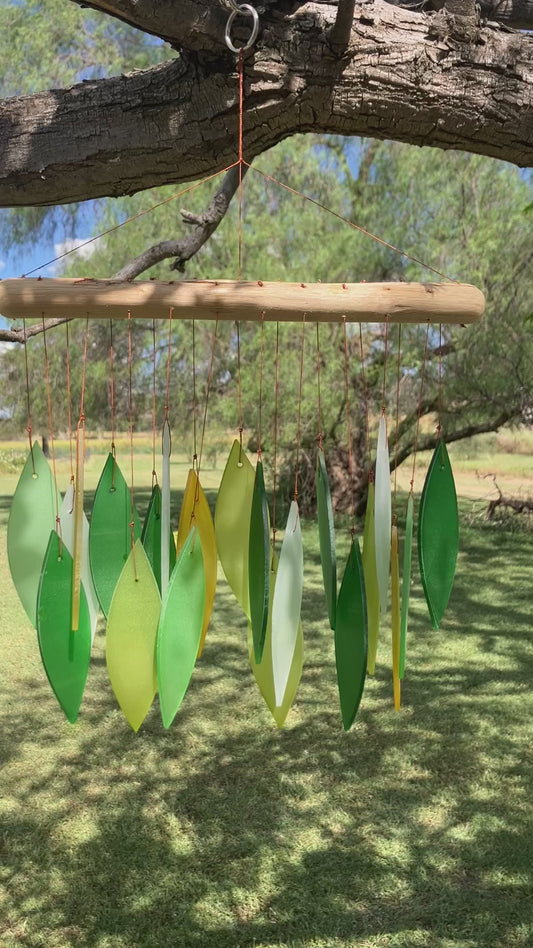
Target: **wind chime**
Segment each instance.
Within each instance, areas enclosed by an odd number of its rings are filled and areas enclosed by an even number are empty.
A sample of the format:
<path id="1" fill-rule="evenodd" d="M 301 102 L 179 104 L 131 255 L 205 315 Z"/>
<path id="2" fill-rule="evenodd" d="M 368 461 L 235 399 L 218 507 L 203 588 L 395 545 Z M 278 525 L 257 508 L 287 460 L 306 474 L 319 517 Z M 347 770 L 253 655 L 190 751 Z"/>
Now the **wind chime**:
<path id="1" fill-rule="evenodd" d="M 53 691 L 69 721 L 76 721 L 82 700 L 99 612 L 106 618 L 106 661 L 112 688 L 129 725 L 137 732 L 158 691 L 163 726 L 169 728 L 185 695 L 208 630 L 215 594 L 218 560 L 247 621 L 249 658 L 257 684 L 278 726 L 282 726 L 295 697 L 304 663 L 301 609 L 304 581 L 304 558 L 298 499 L 303 375 L 306 341 L 315 325 L 318 422 L 316 473 L 317 517 L 326 611 L 334 637 L 342 723 L 349 730 L 359 707 L 367 673 L 374 674 L 380 623 L 388 609 L 390 584 L 394 705 L 399 711 L 405 659 L 414 522 L 414 476 L 430 324 L 462 324 L 481 318 L 485 299 L 475 287 L 457 283 L 287 284 L 242 281 L 242 245 L 239 225 L 238 281 L 127 282 L 29 278 L 0 281 L 0 310 L 10 318 L 42 318 L 52 468 L 32 435 L 28 348 L 24 346 L 28 416 L 29 454 L 13 498 L 8 527 L 8 558 L 14 584 L 31 623 L 36 628 L 42 660 Z M 451 592 L 458 549 L 458 518 L 454 482 L 440 421 L 442 366 L 440 356 L 438 440 L 425 480 L 418 517 L 418 555 L 423 588 L 433 626 L 438 629 Z M 321 426 L 320 322 L 342 324 L 349 477 L 352 493 L 349 554 L 338 590 L 334 519 Z M 398 323 L 395 423 L 395 453 L 398 449 L 402 323 L 426 324 L 412 472 L 406 514 L 402 577 L 400 581 L 396 478 L 391 492 L 386 385 L 390 329 Z M 370 472 L 362 551 L 356 534 L 347 334 L 358 323 L 367 447 L 370 458 L 369 420 L 362 323 L 382 321 L 385 325 L 383 393 L 375 456 Z M 45 316 L 85 319 L 81 396 L 75 435 L 75 463 L 71 441 L 71 480 L 62 500 L 57 484 Z M 214 523 L 200 481 L 210 385 L 219 320 L 235 320 L 238 364 L 238 435 L 231 448 L 218 493 Z M 89 524 L 84 512 L 85 396 L 87 349 L 91 319 L 110 320 L 110 389 L 112 425 L 110 449 L 96 492 Z M 193 399 L 193 454 L 175 540 L 170 515 L 170 460 L 172 447 L 169 396 L 170 361 L 174 320 L 191 319 Z M 279 411 L 279 329 L 284 321 L 300 323 L 299 389 L 294 490 L 279 552 L 276 543 L 276 472 Z M 151 319 L 153 342 L 152 405 L 152 492 L 143 526 L 135 509 L 132 380 L 132 320 Z M 243 447 L 240 324 L 248 320 L 260 323 L 257 457 L 255 469 Z M 113 319 L 128 319 L 129 485 L 119 467 L 115 448 Z M 270 514 L 263 467 L 262 420 L 264 394 L 265 324 L 275 323 L 273 507 Z M 196 319 L 215 320 L 199 451 L 197 447 Z M 165 400 L 161 436 L 161 486 L 156 474 L 156 329 L 154 320 L 168 320 Z M 254 21 L 248 45 L 237 50 L 230 39 L 234 13 L 230 14 L 225 40 L 238 57 L 239 95 L 239 159 L 231 166 L 239 169 L 239 224 L 242 218 L 242 172 L 254 168 L 243 159 L 243 57 L 257 36 L 258 14 L 247 3 L 238 9 Z M 66 326 L 66 356 L 69 426 L 72 431 L 69 330 Z M 321 205 L 350 227 L 360 228 Z M 294 191 L 271 177 L 277 186 Z"/>

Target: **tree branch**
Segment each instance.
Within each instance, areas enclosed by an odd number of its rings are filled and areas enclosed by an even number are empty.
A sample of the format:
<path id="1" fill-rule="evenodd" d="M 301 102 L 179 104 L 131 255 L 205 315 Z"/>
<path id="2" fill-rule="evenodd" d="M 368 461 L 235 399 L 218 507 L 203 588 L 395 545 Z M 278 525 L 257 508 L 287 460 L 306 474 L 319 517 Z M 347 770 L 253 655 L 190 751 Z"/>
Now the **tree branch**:
<path id="1" fill-rule="evenodd" d="M 490 419 L 482 423 L 469 425 L 446 434 L 444 439 L 447 444 L 484 433 L 496 431 L 512 419 L 520 416 L 520 410 L 509 408 L 502 412 L 496 418 Z M 439 440 L 438 434 L 434 434 L 420 438 L 417 449 L 418 452 L 435 448 Z M 412 454 L 414 449 L 414 441 L 398 450 L 397 467 Z M 391 461 L 391 472 L 396 465 L 394 457 Z"/>
<path id="2" fill-rule="evenodd" d="M 249 160 L 291 134 L 310 131 L 387 138 L 443 148 L 455 148 L 494 156 L 524 166 L 533 164 L 533 44 L 530 37 L 486 28 L 476 30 L 476 43 L 430 33 L 432 16 L 409 12 L 383 1 L 357 8 L 350 43 L 342 60 L 333 55 L 326 38 L 334 14 L 330 7 L 311 2 L 289 18 L 266 18 L 262 38 L 245 64 L 244 123 L 245 158 Z M 0 102 L 0 206 L 23 206 L 65 203 L 105 196 L 118 196 L 165 184 L 196 180 L 233 163 L 236 157 L 238 134 L 238 86 L 234 57 L 200 58 L 191 54 L 136 73 Z"/>
<path id="3" fill-rule="evenodd" d="M 499 22 L 508 27 L 520 30 L 527 30 L 532 28 L 533 22 L 533 0 L 479 0 L 479 6 L 482 18 Z M 414 9 L 427 11 L 439 11 L 444 7 L 446 0 L 388 0 L 391 4 L 409 9 Z"/>
<path id="4" fill-rule="evenodd" d="M 43 332 L 43 322 L 24 328 L 8 329 L 0 329 L 0 341 L 5 342 L 9 342 L 25 344 L 28 339 Z M 47 331 L 58 326 L 70 321 L 70 318 L 56 318 L 45 321 L 44 328 Z"/>
<path id="5" fill-rule="evenodd" d="M 350 40 L 354 15 L 355 4 L 355 0 L 338 0 L 337 12 L 335 22 L 329 33 L 329 43 L 335 53 L 338 55 L 344 51 L 348 45 Z"/>
<path id="6" fill-rule="evenodd" d="M 197 253 L 221 223 L 229 207 L 231 200 L 239 185 L 239 167 L 237 166 L 227 172 L 221 185 L 204 213 L 200 216 L 192 215 L 185 211 L 181 212 L 185 222 L 194 226 L 193 231 L 181 239 L 163 241 L 149 248 L 130 262 L 113 276 L 112 279 L 130 281 L 157 263 L 170 257 L 176 258 L 171 268 L 183 272 L 185 263 Z M 242 176 L 244 177 L 248 167 L 242 166 Z"/>

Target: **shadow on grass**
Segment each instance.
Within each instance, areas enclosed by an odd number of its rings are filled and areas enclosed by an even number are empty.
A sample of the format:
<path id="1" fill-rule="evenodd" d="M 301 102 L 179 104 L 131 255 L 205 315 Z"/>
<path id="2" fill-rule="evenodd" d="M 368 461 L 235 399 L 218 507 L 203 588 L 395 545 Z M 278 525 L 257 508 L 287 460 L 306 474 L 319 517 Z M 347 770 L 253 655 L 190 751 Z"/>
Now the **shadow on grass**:
<path id="1" fill-rule="evenodd" d="M 531 815 L 526 768 L 528 699 L 531 677 L 531 586 L 515 582 L 531 568 L 531 539 L 502 536 L 490 545 L 477 529 L 464 530 L 460 569 L 443 631 L 430 631 L 420 593 L 414 593 L 402 714 L 392 711 L 386 628 L 377 676 L 368 682 L 356 725 L 348 735 L 341 730 L 335 687 L 333 647 L 318 580 L 314 531 L 308 525 L 304 535 L 310 553 L 303 616 L 307 653 L 301 686 L 285 730 L 278 732 L 257 692 L 247 662 L 245 625 L 224 581 L 219 581 L 215 619 L 186 699 L 170 731 L 162 730 L 156 703 L 138 736 L 132 733 L 119 712 L 106 677 L 100 634 L 79 724 L 71 727 L 63 720 L 37 664 L 19 670 L 18 682 L 4 680 L 0 721 L 4 771 L 1 828 L 4 945 L 175 948 L 249 948 L 263 946 L 404 946 L 506 948 L 527 944 L 531 909 L 529 880 Z M 19 649 L 31 654 L 29 631 Z"/>

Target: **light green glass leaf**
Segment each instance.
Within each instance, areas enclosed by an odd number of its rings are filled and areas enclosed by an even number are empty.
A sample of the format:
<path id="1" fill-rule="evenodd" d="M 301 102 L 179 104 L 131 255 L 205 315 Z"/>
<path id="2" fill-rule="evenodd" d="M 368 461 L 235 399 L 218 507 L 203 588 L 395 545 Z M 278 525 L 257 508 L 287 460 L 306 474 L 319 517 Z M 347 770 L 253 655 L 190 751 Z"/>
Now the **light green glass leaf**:
<path id="1" fill-rule="evenodd" d="M 162 505 L 161 488 L 155 483 L 143 525 L 141 536 L 143 547 L 155 577 L 159 589 L 161 592 L 161 557 L 162 547 L 161 543 L 162 527 Z M 176 561 L 176 548 L 173 533 L 169 530 L 169 561 L 170 573 L 173 569 Z"/>
<path id="2" fill-rule="evenodd" d="M 392 661 L 394 706 L 397 711 L 400 711 L 401 703 L 400 658 L 401 623 L 400 608 L 399 556 L 397 526 L 393 523 L 391 537 L 391 618 L 392 640 Z"/>
<path id="3" fill-rule="evenodd" d="M 73 723 L 77 718 L 83 695 L 89 667 L 91 644 L 91 630 L 89 612 L 83 585 L 80 591 L 79 625 L 77 631 L 72 631 L 72 582 L 73 560 L 65 546 L 61 546 L 57 533 L 52 530 L 44 561 L 38 595 L 37 612 L 37 627 L 39 646 L 44 667 L 51 686 L 58 701 L 69 721 Z"/>
<path id="4" fill-rule="evenodd" d="M 156 659 L 156 646 L 161 607 L 161 598 L 156 580 L 140 538 L 135 544 L 119 577 L 110 606 L 106 632 L 106 662 L 111 685 L 118 702 L 130 726 L 137 732 L 152 704 L 157 688 Z"/>
<path id="5" fill-rule="evenodd" d="M 232 446 L 221 481 L 215 508 L 215 530 L 218 555 L 227 581 L 246 616 L 250 619 L 249 590 L 249 551 L 250 523 L 255 473 L 252 465 L 236 439 Z"/>
<path id="6" fill-rule="evenodd" d="M 7 540 L 8 559 L 12 578 L 21 602 L 34 628 L 37 626 L 37 598 L 43 562 L 48 547 L 51 531 L 55 529 L 56 515 L 56 500 L 57 494 L 51 470 L 38 443 L 33 444 L 33 456 L 35 468 L 35 477 L 33 473 L 32 458 L 30 451 L 12 499 L 8 523 Z"/>
<path id="7" fill-rule="evenodd" d="M 271 638 L 272 660 L 276 706 L 282 705 L 293 660 L 299 627 L 303 586 L 303 548 L 299 513 L 297 501 L 292 501 L 290 508 L 281 549 L 272 604 L 271 629 Z"/>
<path id="8" fill-rule="evenodd" d="M 365 589 L 362 563 L 358 540 L 353 539 L 340 589 L 337 606 L 335 636 L 336 668 L 342 718 L 344 729 L 349 730 L 355 718 L 364 689 L 367 661 L 367 621 Z"/>
<path id="9" fill-rule="evenodd" d="M 274 598 L 277 567 L 277 559 L 272 555 L 271 561 L 269 585 L 270 593 L 270 601 L 269 616 L 262 659 L 260 665 L 255 662 L 252 632 L 248 623 L 248 644 L 250 664 L 257 684 L 275 722 L 279 728 L 283 727 L 289 711 L 294 701 L 301 677 L 303 665 L 303 632 L 301 622 L 299 623 L 294 653 L 285 692 L 280 706 L 276 705 L 272 659 L 272 602 Z"/>
<path id="10" fill-rule="evenodd" d="M 324 451 L 319 446 L 317 458 L 316 480 L 317 500 L 317 514 L 319 534 L 320 554 L 324 587 L 331 630 L 335 629 L 335 617 L 337 598 L 337 580 L 334 519 Z"/>
<path id="11" fill-rule="evenodd" d="M 380 613 L 375 546 L 375 491 L 374 482 L 370 480 L 368 486 L 367 504 L 365 518 L 362 559 L 365 583 L 368 627 L 368 649 L 367 670 L 369 674 L 374 674 L 378 644 Z"/>
<path id="12" fill-rule="evenodd" d="M 375 553 L 380 606 L 381 614 L 386 613 L 387 609 L 390 563 L 391 541 L 391 502 L 390 465 L 387 436 L 386 417 L 382 415 L 379 424 L 375 471 Z"/>
<path id="13" fill-rule="evenodd" d="M 102 610 L 107 618 L 114 590 L 120 574 L 132 548 L 131 537 L 131 494 L 115 458 L 109 453 L 96 490 L 91 517 L 89 538 L 90 565 L 94 584 Z M 134 541 L 140 537 L 141 527 L 137 513 L 134 509 Z"/>
<path id="14" fill-rule="evenodd" d="M 448 602 L 453 583 L 458 552 L 459 532 L 457 501 L 453 473 L 445 443 L 441 439 L 436 447 L 427 473 L 420 504 L 418 527 L 418 550 L 420 570 L 424 591 L 433 627 L 438 628 Z"/>
<path id="15" fill-rule="evenodd" d="M 82 563 L 81 578 L 88 604 L 91 628 L 91 641 L 94 642 L 99 612 L 99 604 L 91 573 L 89 561 L 89 522 L 84 514 L 82 533 Z M 71 482 L 64 496 L 60 511 L 61 537 L 66 548 L 73 557 L 74 545 L 74 486 Z"/>
<path id="16" fill-rule="evenodd" d="M 269 520 L 267 500 L 264 481 L 262 460 L 258 459 L 255 476 L 250 523 L 249 556 L 249 579 L 250 613 L 254 646 L 255 661 L 261 663 L 268 619 L 270 593 L 269 589 L 270 577 L 269 548 Z"/>
<path id="17" fill-rule="evenodd" d="M 413 525 L 414 517 L 414 500 L 413 495 L 411 492 L 408 498 L 406 520 L 403 565 L 401 599 L 401 628 L 399 674 L 400 680 L 404 679 L 406 648 L 406 637 L 407 633 L 411 580 L 412 558 Z"/>
<path id="18" fill-rule="evenodd" d="M 165 728 L 169 728 L 179 708 L 187 689 L 195 664 L 201 637 L 205 603 L 205 577 L 201 543 L 197 528 L 193 526 L 179 555 L 163 599 L 157 639 L 157 677 L 162 719 Z"/>

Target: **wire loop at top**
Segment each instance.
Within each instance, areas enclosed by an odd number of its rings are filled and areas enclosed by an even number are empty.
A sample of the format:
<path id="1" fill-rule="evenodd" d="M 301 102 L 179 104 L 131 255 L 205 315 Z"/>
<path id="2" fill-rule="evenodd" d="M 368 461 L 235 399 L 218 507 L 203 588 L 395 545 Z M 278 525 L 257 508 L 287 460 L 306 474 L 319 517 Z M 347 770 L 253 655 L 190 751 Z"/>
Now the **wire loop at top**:
<path id="1" fill-rule="evenodd" d="M 259 27 L 259 17 L 256 9 L 247 3 L 237 5 L 231 4 L 233 8 L 228 19 L 225 30 L 225 41 L 227 46 L 233 53 L 238 54 L 247 50 L 252 46 L 257 38 Z M 246 16 L 251 16 L 253 20 L 252 31 L 247 43 L 241 47 L 236 47 L 231 40 L 231 29 L 233 22 L 238 14 Z"/>

